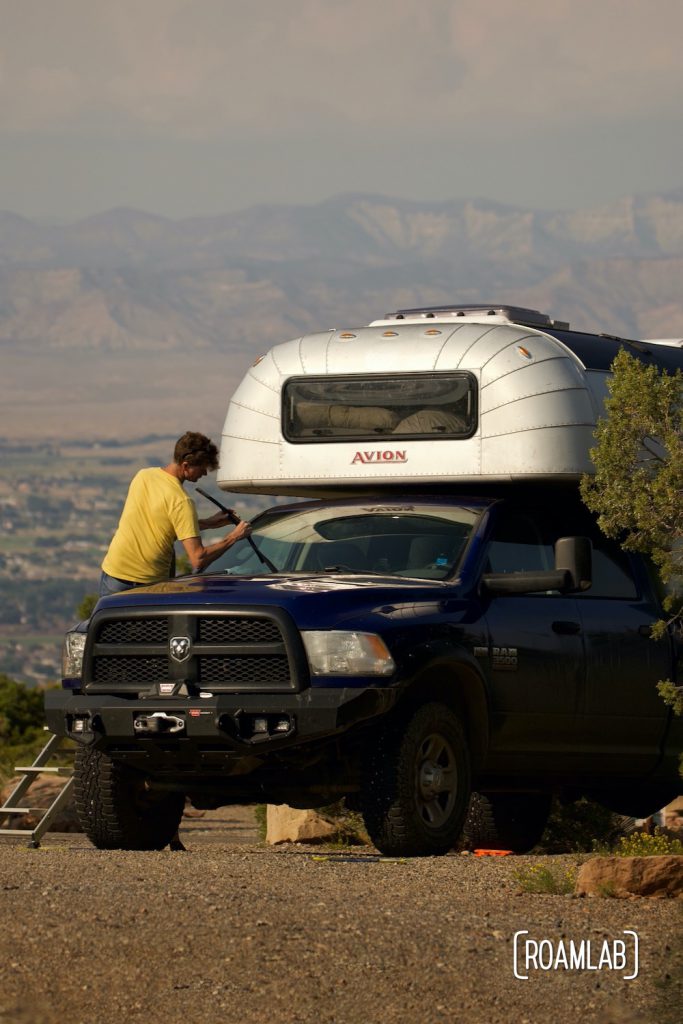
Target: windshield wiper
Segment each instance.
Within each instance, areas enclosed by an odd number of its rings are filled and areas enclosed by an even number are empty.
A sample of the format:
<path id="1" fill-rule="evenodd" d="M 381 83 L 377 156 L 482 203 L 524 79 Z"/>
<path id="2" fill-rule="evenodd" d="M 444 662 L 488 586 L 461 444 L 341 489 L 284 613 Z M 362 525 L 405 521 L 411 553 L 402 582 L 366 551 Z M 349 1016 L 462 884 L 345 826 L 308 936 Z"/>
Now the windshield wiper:
<path id="1" fill-rule="evenodd" d="M 236 525 L 240 523 L 241 519 L 234 510 L 225 506 L 211 495 L 200 487 L 196 486 L 195 488 L 197 492 L 212 502 L 228 516 L 230 521 Z M 250 534 L 245 538 L 251 546 L 261 562 L 269 568 L 274 573 L 278 573 L 279 571 L 269 558 L 260 551 Z"/>
<path id="2" fill-rule="evenodd" d="M 319 571 L 325 573 L 333 573 L 357 575 L 393 576 L 396 574 L 388 571 L 382 571 L 367 569 L 354 569 L 347 565 L 343 564 L 325 566 Z"/>

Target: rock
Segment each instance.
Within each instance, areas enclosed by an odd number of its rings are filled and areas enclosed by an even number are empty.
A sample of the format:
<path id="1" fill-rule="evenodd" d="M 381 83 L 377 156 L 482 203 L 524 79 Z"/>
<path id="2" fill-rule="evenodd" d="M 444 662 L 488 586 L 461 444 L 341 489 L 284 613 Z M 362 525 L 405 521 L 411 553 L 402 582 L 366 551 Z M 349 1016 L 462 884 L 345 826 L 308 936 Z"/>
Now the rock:
<path id="1" fill-rule="evenodd" d="M 45 775 L 36 779 L 27 792 L 19 801 L 19 805 L 47 809 L 57 796 L 67 781 L 63 778 Z M 51 824 L 49 832 L 80 832 L 72 791 L 67 800 Z M 40 811 L 25 815 L 12 816 L 9 820 L 4 814 L 0 822 L 0 827 L 5 827 L 31 830 L 36 827 L 42 815 Z M 0 789 L 0 806 L 4 804 L 23 776 L 16 776 Z"/>
<path id="2" fill-rule="evenodd" d="M 203 818 L 206 814 L 206 811 L 194 808 L 189 800 L 186 801 L 183 813 L 183 817 L 191 819 Z"/>
<path id="3" fill-rule="evenodd" d="M 662 810 L 663 825 L 668 832 L 673 833 L 683 839 L 683 796 L 679 796 Z"/>
<path id="4" fill-rule="evenodd" d="M 284 805 L 269 805 L 267 807 L 267 823 L 266 842 L 271 845 L 287 842 L 316 843 L 328 839 L 337 833 L 338 828 L 313 810 L 300 810 Z"/>
<path id="5" fill-rule="evenodd" d="M 579 895 L 612 896 L 623 898 L 633 895 L 655 897 L 683 897 L 683 855 L 666 855 L 662 856 L 628 857 L 595 857 L 583 864 L 578 873 L 575 892 Z"/>

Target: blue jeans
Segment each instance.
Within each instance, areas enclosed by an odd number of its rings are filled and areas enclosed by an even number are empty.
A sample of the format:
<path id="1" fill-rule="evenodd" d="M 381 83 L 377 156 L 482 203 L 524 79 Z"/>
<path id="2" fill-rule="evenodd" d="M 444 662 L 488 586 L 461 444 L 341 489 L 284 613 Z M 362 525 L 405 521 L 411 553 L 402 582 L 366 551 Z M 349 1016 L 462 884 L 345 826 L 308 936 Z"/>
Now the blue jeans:
<path id="1" fill-rule="evenodd" d="M 123 580 L 117 578 L 109 575 L 102 570 L 100 582 L 99 596 L 103 597 L 126 591 L 144 585 L 135 582 Z"/>

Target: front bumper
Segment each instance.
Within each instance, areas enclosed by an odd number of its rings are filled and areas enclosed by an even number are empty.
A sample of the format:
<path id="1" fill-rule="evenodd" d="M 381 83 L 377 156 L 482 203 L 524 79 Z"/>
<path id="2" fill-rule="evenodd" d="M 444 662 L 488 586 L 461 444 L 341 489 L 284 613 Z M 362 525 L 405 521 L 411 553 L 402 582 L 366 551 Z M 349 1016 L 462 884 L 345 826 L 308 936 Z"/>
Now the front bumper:
<path id="1" fill-rule="evenodd" d="M 291 694 L 239 694 L 214 695 L 210 698 L 164 698 L 129 699 L 125 697 L 75 694 L 68 691 L 46 691 L 45 708 L 48 728 L 55 734 L 64 736 L 126 760 L 173 761 L 174 751 L 195 754 L 194 761 L 236 760 L 247 757 L 266 757 L 270 753 L 328 738 L 345 731 L 355 724 L 385 713 L 394 705 L 397 695 L 395 688 L 315 688 Z"/>

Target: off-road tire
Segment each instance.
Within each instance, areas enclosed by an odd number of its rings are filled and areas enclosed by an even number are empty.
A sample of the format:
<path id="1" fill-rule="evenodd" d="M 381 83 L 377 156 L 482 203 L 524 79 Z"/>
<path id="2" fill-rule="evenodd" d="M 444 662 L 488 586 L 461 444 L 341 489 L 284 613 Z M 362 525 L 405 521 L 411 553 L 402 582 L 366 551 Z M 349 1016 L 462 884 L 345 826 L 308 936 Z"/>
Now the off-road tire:
<path id="1" fill-rule="evenodd" d="M 435 702 L 423 705 L 411 713 L 398 716 L 387 722 L 369 744 L 364 764 L 361 806 L 365 827 L 373 843 L 382 853 L 392 856 L 420 856 L 443 855 L 453 848 L 461 832 L 469 804 L 471 785 L 469 752 L 466 738 L 457 715 L 445 705 Z"/>
<path id="2" fill-rule="evenodd" d="M 145 776 L 131 769 L 101 752 L 88 748 L 78 747 L 75 753 L 74 772 L 75 804 L 80 827 L 98 849 L 143 850 L 160 850 L 167 846 L 176 833 L 183 814 L 184 798 L 182 794 L 171 793 L 159 795 L 149 792 L 145 786 Z"/>
<path id="3" fill-rule="evenodd" d="M 499 793 L 475 794 L 463 833 L 464 846 L 469 849 L 483 848 L 497 850 L 509 850 L 520 854 L 529 852 L 541 839 L 549 817 L 551 802 L 550 795 L 538 793 Z"/>

